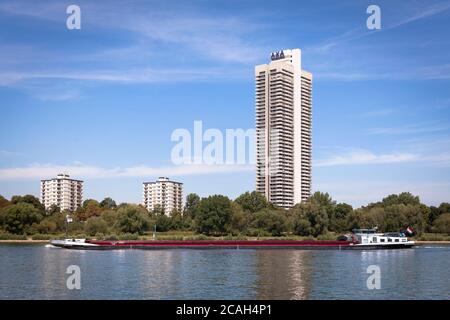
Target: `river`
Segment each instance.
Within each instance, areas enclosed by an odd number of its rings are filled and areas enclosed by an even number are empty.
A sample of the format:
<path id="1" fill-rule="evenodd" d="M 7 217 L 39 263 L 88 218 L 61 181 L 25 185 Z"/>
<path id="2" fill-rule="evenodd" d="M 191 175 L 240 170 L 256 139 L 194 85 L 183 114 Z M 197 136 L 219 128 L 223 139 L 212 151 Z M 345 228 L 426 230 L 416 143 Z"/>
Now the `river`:
<path id="1" fill-rule="evenodd" d="M 194 250 L 184 249 L 154 250 L 81 251 L 52 248 L 46 245 L 0 244 L 0 299 L 450 299 L 450 245 L 426 245 L 410 249 L 366 251 L 337 251 L 329 250 L 312 251 L 290 250 Z M 81 289 L 69 290 L 66 283 L 71 274 L 66 274 L 67 268 L 72 265 L 79 266 Z M 367 269 L 374 264 L 379 270 L 379 289 L 368 289 L 367 280 L 371 275 Z"/>

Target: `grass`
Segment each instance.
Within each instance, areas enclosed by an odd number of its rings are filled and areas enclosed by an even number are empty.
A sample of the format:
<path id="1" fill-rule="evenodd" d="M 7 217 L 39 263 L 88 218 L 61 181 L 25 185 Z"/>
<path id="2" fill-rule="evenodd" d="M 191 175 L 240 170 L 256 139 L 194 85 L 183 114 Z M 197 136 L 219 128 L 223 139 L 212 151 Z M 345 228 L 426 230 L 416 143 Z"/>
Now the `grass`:
<path id="1" fill-rule="evenodd" d="M 424 233 L 417 237 L 415 237 L 415 240 L 422 241 L 450 241 L 450 235 L 446 234 L 434 233 Z"/>

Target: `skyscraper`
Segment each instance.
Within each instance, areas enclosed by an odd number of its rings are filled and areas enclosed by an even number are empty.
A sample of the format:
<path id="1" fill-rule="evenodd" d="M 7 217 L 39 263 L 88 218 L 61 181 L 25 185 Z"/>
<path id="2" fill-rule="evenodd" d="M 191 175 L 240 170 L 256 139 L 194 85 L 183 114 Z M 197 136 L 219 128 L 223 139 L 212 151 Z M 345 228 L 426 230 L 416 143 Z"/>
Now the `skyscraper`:
<path id="1" fill-rule="evenodd" d="M 271 53 L 271 63 L 255 66 L 256 137 L 256 190 L 265 195 L 268 200 L 277 205 L 284 208 L 289 208 L 298 203 L 307 199 L 311 194 L 311 168 L 312 146 L 311 138 L 312 124 L 312 74 L 301 69 L 301 49 L 293 49 Z"/>

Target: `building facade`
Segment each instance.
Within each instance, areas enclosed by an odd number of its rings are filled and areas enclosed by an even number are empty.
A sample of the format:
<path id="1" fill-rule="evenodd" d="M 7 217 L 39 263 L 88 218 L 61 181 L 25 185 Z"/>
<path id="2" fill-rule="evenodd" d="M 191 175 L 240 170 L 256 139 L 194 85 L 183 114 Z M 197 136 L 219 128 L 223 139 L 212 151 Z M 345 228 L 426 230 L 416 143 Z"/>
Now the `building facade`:
<path id="1" fill-rule="evenodd" d="M 312 74 L 301 69 L 301 49 L 293 49 L 272 53 L 270 63 L 256 66 L 255 71 L 256 142 L 256 190 L 264 195 L 271 202 L 283 208 L 289 208 L 300 202 L 308 199 L 311 194 L 312 174 L 311 170 L 312 146 Z"/>
<path id="2" fill-rule="evenodd" d="M 153 182 L 143 182 L 143 204 L 146 209 L 150 211 L 154 210 L 158 204 L 166 215 L 170 215 L 175 210 L 182 212 L 183 206 L 183 185 L 182 183 L 169 180 L 169 178 L 165 177 L 160 177 L 157 181 Z"/>
<path id="3" fill-rule="evenodd" d="M 79 180 L 71 179 L 68 174 L 58 174 L 56 178 L 45 180 L 41 180 L 41 202 L 48 210 L 53 204 L 59 207 L 61 211 L 65 210 L 74 211 L 81 207 L 83 199 L 83 181 Z"/>

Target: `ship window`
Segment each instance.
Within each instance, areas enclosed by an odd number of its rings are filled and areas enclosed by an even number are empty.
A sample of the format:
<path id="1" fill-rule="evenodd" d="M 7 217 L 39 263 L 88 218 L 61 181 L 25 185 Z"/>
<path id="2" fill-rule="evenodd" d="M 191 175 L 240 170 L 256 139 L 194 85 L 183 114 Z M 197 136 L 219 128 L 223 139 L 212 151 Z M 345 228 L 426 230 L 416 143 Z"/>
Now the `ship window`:
<path id="1" fill-rule="evenodd" d="M 376 243 L 377 241 L 377 237 L 373 237 L 373 242 Z"/>
<path id="2" fill-rule="evenodd" d="M 385 242 L 385 239 L 382 238 L 381 237 L 380 242 Z"/>
<path id="3" fill-rule="evenodd" d="M 395 242 L 399 242 L 399 239 L 395 239 Z"/>
<path id="4" fill-rule="evenodd" d="M 388 242 L 392 242 L 392 239 L 390 238 L 388 238 Z"/>

